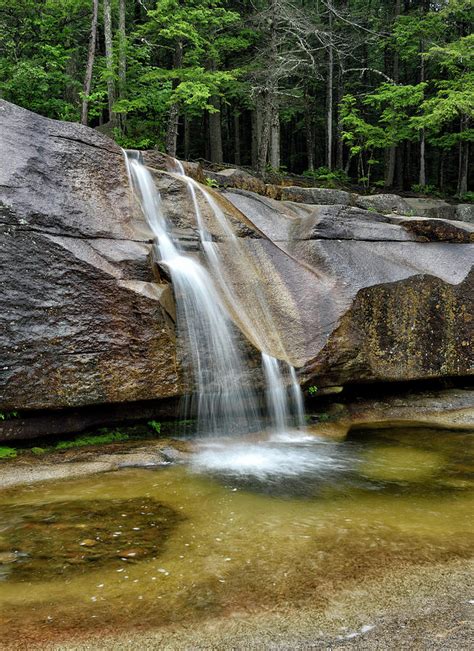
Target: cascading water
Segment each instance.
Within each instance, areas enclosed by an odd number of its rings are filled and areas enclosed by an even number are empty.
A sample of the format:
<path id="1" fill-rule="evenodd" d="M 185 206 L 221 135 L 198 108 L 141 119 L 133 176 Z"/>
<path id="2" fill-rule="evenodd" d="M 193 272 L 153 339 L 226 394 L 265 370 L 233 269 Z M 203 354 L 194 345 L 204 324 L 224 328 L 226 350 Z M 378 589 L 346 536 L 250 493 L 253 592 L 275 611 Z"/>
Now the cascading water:
<path id="1" fill-rule="evenodd" d="M 277 434 L 283 433 L 287 424 L 288 417 L 287 396 L 286 388 L 284 385 L 280 371 L 278 360 L 272 356 L 262 353 L 262 359 L 266 382 L 267 390 L 266 392 L 268 409 L 269 413 L 272 417 L 272 426 Z"/>
<path id="2" fill-rule="evenodd" d="M 300 386 L 293 366 L 286 364 L 288 371 L 288 376 L 285 383 L 280 367 L 280 361 L 262 351 L 262 361 L 266 382 L 267 404 L 272 423 L 277 433 L 281 434 L 295 423 L 300 429 L 305 426 L 303 398 Z M 198 226 L 202 246 L 209 263 L 214 270 L 217 277 L 221 282 L 220 287 L 230 306 L 236 309 L 236 297 L 231 295 L 230 289 L 224 280 L 225 275 L 215 247 L 209 234 L 205 228 L 195 190 L 198 189 L 211 209 L 233 249 L 233 258 L 243 260 L 246 267 L 253 266 L 253 262 L 245 253 L 239 243 L 223 212 L 210 193 L 191 178 L 187 176 L 181 162 L 175 159 L 174 162 L 178 173 L 186 180 L 192 200 Z M 251 338 L 260 350 L 265 351 L 265 338 L 263 332 L 259 332 L 258 323 L 252 322 L 242 305 L 238 304 L 239 319 L 244 322 L 245 329 L 251 332 Z M 260 314 L 269 329 L 275 330 L 265 299 L 259 291 L 255 296 L 260 306 Z M 287 387 L 290 386 L 290 396 L 288 396 Z"/>
<path id="3" fill-rule="evenodd" d="M 226 217 L 209 192 L 185 174 L 182 164 L 175 160 L 175 170 L 187 184 L 192 201 L 201 246 L 212 274 L 193 256 L 183 252 L 167 221 L 161 200 L 152 175 L 143 163 L 140 152 L 128 151 L 126 157 L 130 180 L 155 239 L 155 250 L 158 261 L 168 269 L 173 283 L 176 298 L 178 327 L 185 335 L 195 387 L 193 399 L 198 418 L 198 434 L 215 436 L 232 433 L 246 433 L 265 428 L 267 423 L 263 420 L 258 398 L 252 384 L 237 330 L 230 315 L 237 314 L 243 331 L 260 350 L 265 351 L 265 343 L 261 328 L 242 307 L 226 277 L 216 246 L 204 223 L 196 192 L 200 193 L 207 203 L 232 250 L 233 258 L 248 262 Z M 282 434 L 295 424 L 301 427 L 304 423 L 302 395 L 294 368 L 262 351 L 262 361 L 266 386 L 267 408 L 272 432 Z M 269 311 L 261 294 L 256 292 L 261 318 L 271 327 Z M 288 367 L 286 382 L 281 371 L 281 366 Z"/>

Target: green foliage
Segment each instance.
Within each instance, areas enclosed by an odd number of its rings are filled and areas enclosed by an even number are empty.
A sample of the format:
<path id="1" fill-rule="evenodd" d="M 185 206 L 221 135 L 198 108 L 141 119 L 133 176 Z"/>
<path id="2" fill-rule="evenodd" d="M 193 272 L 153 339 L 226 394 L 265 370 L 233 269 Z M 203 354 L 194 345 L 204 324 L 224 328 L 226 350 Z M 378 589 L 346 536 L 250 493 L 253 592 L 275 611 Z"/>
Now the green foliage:
<path id="1" fill-rule="evenodd" d="M 413 192 L 414 192 L 426 195 L 436 196 L 439 192 L 436 186 L 428 184 L 426 185 L 414 184 L 411 188 Z"/>
<path id="2" fill-rule="evenodd" d="M 18 411 L 11 411 L 7 412 L 0 412 L 0 420 L 4 421 L 5 420 L 9 420 L 17 418 L 21 417 L 20 416 Z"/>
<path id="3" fill-rule="evenodd" d="M 331 170 L 327 167 L 323 166 L 315 170 L 307 170 L 303 172 L 303 176 L 313 179 L 320 182 L 334 182 L 342 184 L 349 182 L 349 177 L 344 171 L 339 169 Z"/>
<path id="4" fill-rule="evenodd" d="M 206 186 L 213 188 L 218 188 L 219 186 L 217 180 L 210 178 L 206 178 L 205 182 Z"/>
<path id="5" fill-rule="evenodd" d="M 318 414 L 318 418 L 319 422 L 327 422 L 331 420 L 331 415 L 325 412 Z"/>
<path id="6" fill-rule="evenodd" d="M 56 444 L 55 449 L 62 450 L 70 449 L 87 446 L 105 444 L 126 441 L 130 439 L 129 435 L 124 433 L 119 430 L 110 431 L 103 427 L 100 434 L 88 435 L 84 435 L 77 437 L 73 440 L 61 441 Z"/>
<path id="7" fill-rule="evenodd" d="M 161 433 L 161 423 L 154 420 L 147 422 L 148 427 L 152 429 L 154 433 L 159 434 Z"/>
<path id="8" fill-rule="evenodd" d="M 32 447 L 31 450 L 32 453 L 37 456 L 40 456 L 46 453 L 47 451 L 47 450 L 41 447 Z"/>
<path id="9" fill-rule="evenodd" d="M 405 140 L 412 140 L 418 137 L 418 131 L 412 120 L 423 101 L 426 83 L 402 86 L 383 83 L 374 91 L 362 98 L 362 105 L 376 110 L 377 124 L 372 124 L 362 116 L 361 110 L 355 97 L 351 95 L 344 96 L 341 103 L 341 122 L 344 129 L 342 136 L 350 147 L 352 154 L 360 154 L 364 151 L 371 152 L 375 149 L 382 149 L 394 146 Z M 370 156 L 367 160 L 367 165 L 374 165 L 379 163 L 374 157 Z"/>
<path id="10" fill-rule="evenodd" d="M 89 3 L 85 0 L 25 0 L 14 2 L 7 0 L 0 0 L 0 30 L 2 34 L 2 46 L 0 50 L 0 93 L 5 99 L 50 117 L 66 120 L 77 120 L 79 116 L 79 105 L 77 101 L 81 86 L 80 82 L 71 74 L 70 60 L 74 57 L 82 61 L 85 54 L 85 48 L 77 45 L 77 36 L 84 28 L 84 16 L 88 13 Z"/>
<path id="11" fill-rule="evenodd" d="M 327 3 L 281 1 L 276 17 L 268 0 L 240 3 L 217 0 L 153 0 L 126 3 L 126 40 L 117 32 L 119 3 L 111 3 L 114 38 L 113 71 L 105 62 L 103 10 L 100 5 L 96 52 L 89 100 L 89 124 L 100 127 L 125 148 L 164 149 L 171 106 L 179 111 L 178 155 L 182 155 L 185 117 L 190 144 L 186 152 L 191 158 L 209 158 L 208 115 L 221 111 L 225 157 L 234 160 L 234 116 L 240 116 L 240 159 L 245 166 L 252 164 L 252 128 L 263 115 L 263 100 L 270 92 L 278 109 L 281 132 L 282 170 L 267 170 L 277 183 L 283 176 L 285 167 L 300 174 L 311 162 L 317 169 L 304 175 L 325 187 L 337 187 L 350 181 L 342 170 L 328 170 L 326 152 L 328 120 L 325 98 L 328 79 L 328 45 L 332 42 L 334 58 L 333 77 L 334 99 L 344 96 L 333 112 L 333 162 L 344 168 L 367 189 L 383 186 L 391 153 L 397 148 L 397 165 L 402 164 L 407 187 L 417 180 L 418 142 L 424 137 L 429 180 L 443 178 L 444 187 L 458 183 L 461 153 L 474 141 L 474 37 L 471 33 L 473 0 L 444 0 L 438 3 L 404 2 L 399 16 L 394 18 L 394 4 L 383 0 L 336 4 L 330 22 Z M 52 118 L 79 121 L 91 23 L 91 0 L 0 0 L 0 97 Z M 120 118 L 115 125 L 108 125 L 108 86 L 111 79 L 117 90 L 113 110 Z M 126 81 L 119 76 L 119 52 L 124 46 L 126 54 Z"/>
<path id="12" fill-rule="evenodd" d="M 176 0 L 160 0 L 154 9 L 147 10 L 148 20 L 138 27 L 131 39 L 141 43 L 146 42 L 146 46 L 139 45 L 142 54 L 137 60 L 132 76 L 136 92 L 128 95 L 134 99 L 120 102 L 114 106 L 117 111 L 138 116 L 155 112 L 165 115 L 170 106 L 177 103 L 182 112 L 190 116 L 199 116 L 203 111 L 212 112 L 217 110 L 211 101 L 211 97 L 220 95 L 231 88 L 239 75 L 239 70 L 223 70 L 218 67 L 226 56 L 248 46 L 248 39 L 236 27 L 241 18 L 237 12 L 226 9 L 219 0 L 192 0 L 184 4 Z M 172 65 L 172 60 L 164 61 L 165 65 L 155 65 L 155 48 L 161 48 L 171 54 L 180 48 L 182 52 L 182 61 L 180 66 Z"/>
<path id="13" fill-rule="evenodd" d="M 318 391 L 318 387 L 314 385 L 312 385 L 308 387 L 308 393 L 312 396 L 316 395 L 316 394 Z"/>
<path id="14" fill-rule="evenodd" d="M 17 452 L 14 448 L 6 446 L 0 446 L 0 459 L 9 459 L 14 458 L 17 456 Z"/>
<path id="15" fill-rule="evenodd" d="M 463 193 L 459 195 L 458 196 L 458 197 L 461 202 L 468 203 L 474 203 L 474 191 L 468 191 L 470 192 Z"/>

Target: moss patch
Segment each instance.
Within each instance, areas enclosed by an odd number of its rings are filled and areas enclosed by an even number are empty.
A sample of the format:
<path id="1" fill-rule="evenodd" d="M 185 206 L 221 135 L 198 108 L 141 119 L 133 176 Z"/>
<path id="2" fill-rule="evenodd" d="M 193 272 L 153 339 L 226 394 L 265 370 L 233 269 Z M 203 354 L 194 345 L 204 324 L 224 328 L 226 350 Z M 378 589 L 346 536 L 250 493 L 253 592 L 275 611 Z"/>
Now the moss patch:
<path id="1" fill-rule="evenodd" d="M 55 450 L 61 450 L 93 445 L 107 444 L 116 442 L 127 441 L 131 438 L 129 435 L 118 430 L 113 431 L 103 431 L 101 434 L 85 435 L 80 436 L 72 440 L 58 442 L 55 446 Z"/>
<path id="2" fill-rule="evenodd" d="M 18 455 L 16 449 L 8 446 L 0 446 L 0 459 L 7 459 L 14 458 Z"/>

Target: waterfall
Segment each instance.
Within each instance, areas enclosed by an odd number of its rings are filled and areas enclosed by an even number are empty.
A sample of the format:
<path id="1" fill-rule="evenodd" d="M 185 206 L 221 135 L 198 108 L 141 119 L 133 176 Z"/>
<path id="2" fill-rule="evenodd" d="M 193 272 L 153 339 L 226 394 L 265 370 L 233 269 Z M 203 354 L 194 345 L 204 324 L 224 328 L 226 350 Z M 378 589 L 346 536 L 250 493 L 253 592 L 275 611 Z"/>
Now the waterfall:
<path id="1" fill-rule="evenodd" d="M 277 359 L 262 352 L 262 359 L 266 382 L 266 391 L 267 403 L 269 414 L 272 420 L 271 425 L 276 434 L 283 434 L 288 423 L 288 404 L 287 393 L 280 370 L 279 363 Z"/>
<path id="2" fill-rule="evenodd" d="M 281 434 L 296 424 L 301 427 L 304 423 L 302 395 L 294 368 L 265 352 L 264 330 L 256 321 L 264 322 L 267 328 L 272 326 L 269 309 L 261 292 L 256 292 L 259 319 L 252 318 L 239 301 L 231 284 L 226 281 L 225 261 L 221 260 L 218 249 L 206 227 L 196 193 L 201 195 L 208 205 L 232 252 L 232 258 L 246 265 L 250 264 L 227 218 L 210 193 L 198 183 L 186 175 L 181 163 L 176 160 L 174 170 L 188 186 L 193 208 L 201 246 L 207 265 L 201 264 L 197 257 L 183 251 L 167 220 L 161 199 L 152 175 L 143 162 L 140 152 L 126 151 L 126 159 L 129 178 L 155 239 L 154 246 L 157 261 L 168 269 L 173 285 L 177 308 L 177 330 L 182 334 L 194 383 L 194 391 L 191 398 L 198 421 L 198 433 L 202 436 L 216 436 L 234 433 L 245 433 L 266 428 L 269 420 L 272 432 Z M 242 337 L 232 317 L 238 314 L 240 329 L 262 353 L 263 375 L 265 379 L 267 411 L 262 410 L 243 348 Z M 288 367 L 287 379 L 282 373 L 281 367 Z"/>
<path id="3" fill-rule="evenodd" d="M 296 423 L 299 428 L 304 428 L 305 424 L 306 424 L 303 397 L 300 385 L 297 379 L 295 368 L 288 363 L 290 378 L 291 395 L 293 403 L 293 409 L 296 420 Z"/>

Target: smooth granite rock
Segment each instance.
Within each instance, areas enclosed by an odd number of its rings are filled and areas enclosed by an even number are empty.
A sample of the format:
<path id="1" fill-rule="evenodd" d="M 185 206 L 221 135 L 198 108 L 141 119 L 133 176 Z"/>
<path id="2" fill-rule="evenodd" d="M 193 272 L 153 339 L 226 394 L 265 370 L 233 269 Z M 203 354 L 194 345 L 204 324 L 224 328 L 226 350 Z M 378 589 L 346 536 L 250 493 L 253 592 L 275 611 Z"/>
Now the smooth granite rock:
<path id="1" fill-rule="evenodd" d="M 174 298 L 168 275 L 154 263 L 150 231 L 130 190 L 123 152 L 111 139 L 81 125 L 50 120 L 0 100 L 1 145 L 0 180 L 0 219 L 2 279 L 0 411 L 75 408 L 175 398 L 183 394 L 186 383 L 177 360 Z M 397 381 L 470 375 L 473 370 L 472 336 L 473 294 L 473 226 L 467 222 L 406 214 L 404 200 L 391 194 L 365 198 L 363 203 L 349 192 L 316 188 L 281 188 L 281 201 L 233 187 L 221 192 L 198 184 L 194 187 L 203 222 L 211 235 L 219 266 L 209 269 L 217 285 L 225 278 L 231 288 L 232 300 L 225 296 L 234 319 L 245 337 L 249 357 L 258 366 L 258 347 L 297 366 L 302 381 L 325 387 L 366 382 Z M 170 170 L 170 160 L 157 152 L 147 153 L 168 220 L 184 249 L 204 260 L 188 181 Z M 188 170 L 199 179 L 200 169 Z"/>
<path id="2" fill-rule="evenodd" d="M 174 307 L 171 287 L 166 283 L 156 284 L 150 262 L 151 234 L 129 188 L 123 152 L 111 139 L 80 125 L 50 120 L 0 100 L 0 134 L 2 157 L 0 167 L 0 248 L 2 299 L 0 338 L 0 411 L 67 407 L 124 402 L 176 395 L 178 391 L 173 315 Z"/>

